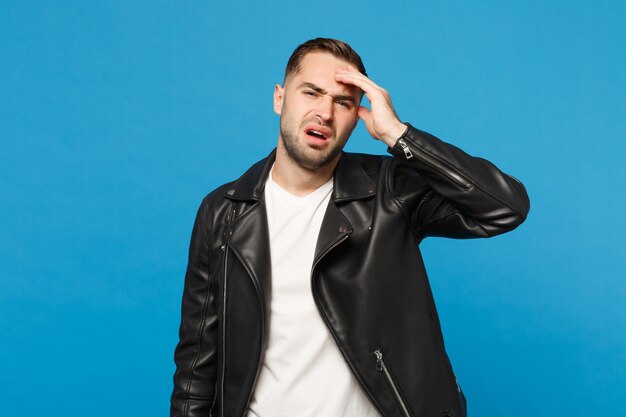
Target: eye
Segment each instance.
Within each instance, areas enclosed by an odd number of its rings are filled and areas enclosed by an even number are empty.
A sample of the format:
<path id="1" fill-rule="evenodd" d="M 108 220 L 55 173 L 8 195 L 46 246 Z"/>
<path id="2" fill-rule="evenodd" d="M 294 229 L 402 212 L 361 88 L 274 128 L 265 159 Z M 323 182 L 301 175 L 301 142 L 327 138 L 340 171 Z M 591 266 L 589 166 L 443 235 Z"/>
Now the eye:
<path id="1" fill-rule="evenodd" d="M 337 101 L 337 105 L 338 104 L 343 107 L 347 109 L 351 108 L 350 107 L 350 103 L 347 101 L 343 101 L 339 100 L 341 101 Z"/>
<path id="2" fill-rule="evenodd" d="M 305 89 L 304 94 L 310 96 L 315 96 L 317 95 L 314 91 L 306 90 Z"/>

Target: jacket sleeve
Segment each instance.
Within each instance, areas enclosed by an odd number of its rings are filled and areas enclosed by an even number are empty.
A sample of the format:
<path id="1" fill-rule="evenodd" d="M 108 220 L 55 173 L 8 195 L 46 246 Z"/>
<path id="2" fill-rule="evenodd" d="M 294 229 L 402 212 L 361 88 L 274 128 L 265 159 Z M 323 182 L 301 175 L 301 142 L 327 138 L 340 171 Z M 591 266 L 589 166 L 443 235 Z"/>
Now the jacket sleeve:
<path id="1" fill-rule="evenodd" d="M 528 213 L 530 205 L 528 196 L 524 186 L 519 180 L 502 172 L 492 163 L 484 159 L 469 155 L 460 149 L 414 127 L 407 123 L 407 129 L 393 147 L 387 149 L 394 156 L 391 169 L 391 187 L 392 195 L 405 211 L 415 232 L 423 238 L 429 236 L 439 236 L 457 238 L 491 237 L 514 229 L 524 221 Z"/>
<path id="2" fill-rule="evenodd" d="M 205 198 L 198 211 L 192 232 L 183 292 L 179 338 L 174 357 L 176 366 L 170 413 L 170 417 L 208 417 L 215 397 L 217 336 L 217 312 L 215 302 L 217 288 L 209 271 L 209 247 L 207 226 L 208 212 Z"/>

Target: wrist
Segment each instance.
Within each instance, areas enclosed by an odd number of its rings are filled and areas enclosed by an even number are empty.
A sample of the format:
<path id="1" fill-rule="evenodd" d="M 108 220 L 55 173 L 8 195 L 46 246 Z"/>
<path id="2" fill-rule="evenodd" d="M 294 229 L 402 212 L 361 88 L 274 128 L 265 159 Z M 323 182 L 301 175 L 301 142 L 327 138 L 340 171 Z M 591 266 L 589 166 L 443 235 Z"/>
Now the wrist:
<path id="1" fill-rule="evenodd" d="M 408 125 L 399 121 L 387 132 L 387 134 L 381 140 L 385 143 L 390 147 L 394 147 L 400 137 L 404 135 L 408 129 Z"/>

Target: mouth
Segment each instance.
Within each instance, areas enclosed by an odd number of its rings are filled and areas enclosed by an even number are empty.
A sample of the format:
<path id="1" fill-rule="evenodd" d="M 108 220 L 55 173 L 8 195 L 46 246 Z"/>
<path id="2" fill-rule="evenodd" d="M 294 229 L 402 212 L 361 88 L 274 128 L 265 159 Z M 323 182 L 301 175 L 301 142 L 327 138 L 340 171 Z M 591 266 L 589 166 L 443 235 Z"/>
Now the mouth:
<path id="1" fill-rule="evenodd" d="M 304 129 L 305 134 L 311 138 L 318 140 L 322 140 L 324 141 L 328 139 L 332 135 L 332 131 L 328 128 L 315 124 L 308 124 Z"/>

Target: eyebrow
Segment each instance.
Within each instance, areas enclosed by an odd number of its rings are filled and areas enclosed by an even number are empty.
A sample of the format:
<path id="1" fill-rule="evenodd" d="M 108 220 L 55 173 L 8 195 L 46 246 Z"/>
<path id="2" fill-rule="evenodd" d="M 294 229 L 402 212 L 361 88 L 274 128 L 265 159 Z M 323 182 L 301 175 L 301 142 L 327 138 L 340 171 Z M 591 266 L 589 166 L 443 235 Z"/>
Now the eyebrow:
<path id="1" fill-rule="evenodd" d="M 329 93 L 324 89 L 312 83 L 308 82 L 304 82 L 298 86 L 298 89 L 307 88 L 311 89 L 318 93 L 324 95 Z M 349 95 L 343 95 L 339 94 L 341 95 L 333 95 L 332 97 L 336 100 L 351 101 L 349 102 L 355 103 L 355 100 L 353 96 Z"/>

